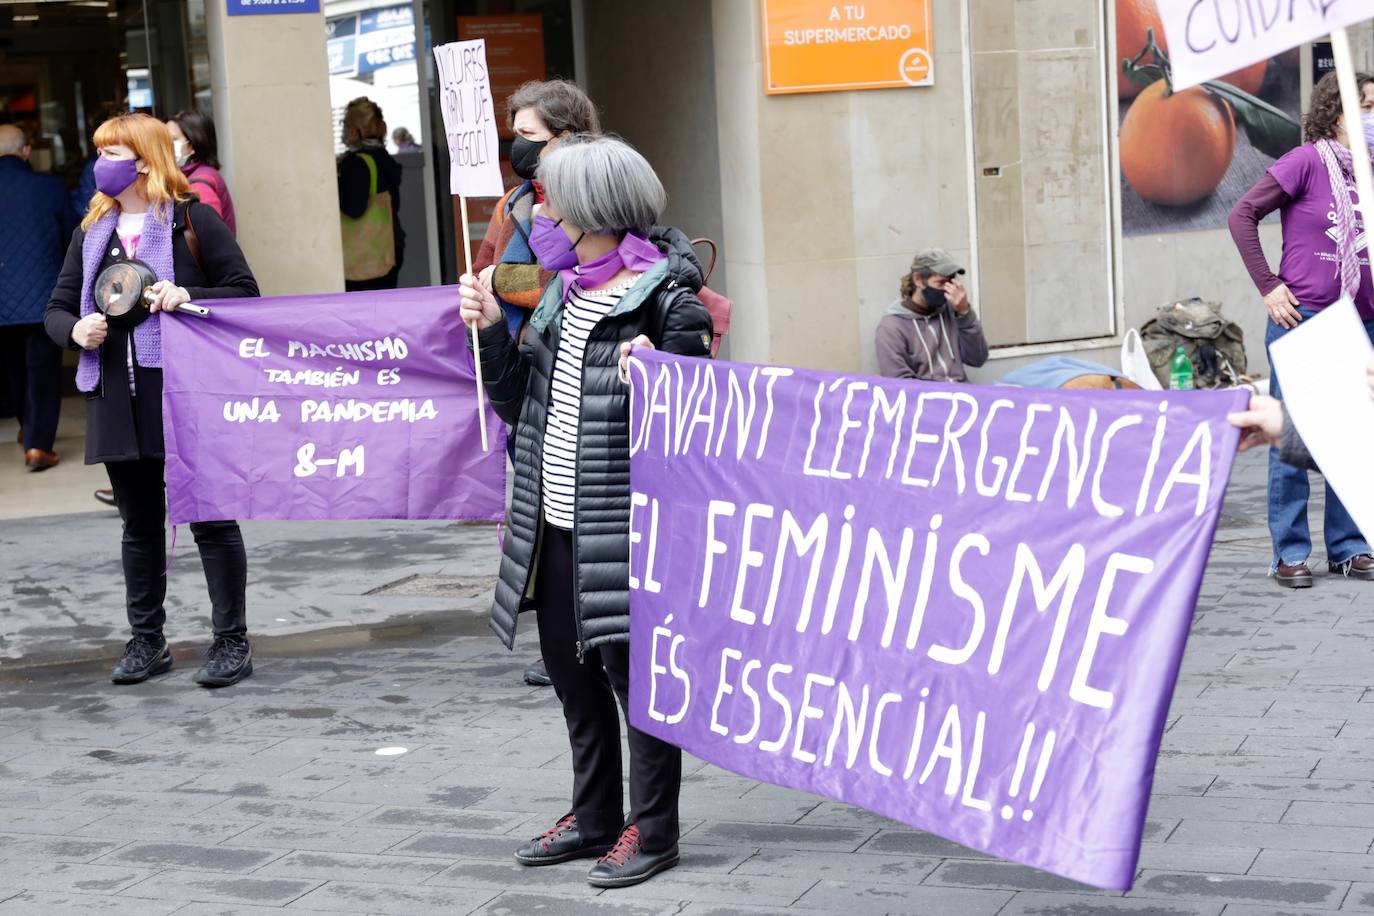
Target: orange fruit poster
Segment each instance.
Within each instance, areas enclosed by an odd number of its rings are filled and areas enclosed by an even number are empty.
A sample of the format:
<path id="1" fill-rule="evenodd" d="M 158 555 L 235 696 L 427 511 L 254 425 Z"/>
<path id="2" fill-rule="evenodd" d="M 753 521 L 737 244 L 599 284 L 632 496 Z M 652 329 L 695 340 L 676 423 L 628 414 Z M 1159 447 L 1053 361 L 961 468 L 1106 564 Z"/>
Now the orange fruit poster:
<path id="1" fill-rule="evenodd" d="M 1115 54 L 1119 112 L 1118 154 L 1121 176 L 1122 231 L 1126 236 L 1225 228 L 1230 210 L 1280 156 L 1301 142 L 1299 53 L 1296 49 L 1187 89 L 1174 89 L 1169 45 L 1162 26 L 1158 0 L 1115 0 Z"/>
<path id="2" fill-rule="evenodd" d="M 921 86 L 934 84 L 930 0 L 869 0 L 857 3 L 819 2 L 815 0 L 760 0 L 767 94 L 780 94 Z"/>

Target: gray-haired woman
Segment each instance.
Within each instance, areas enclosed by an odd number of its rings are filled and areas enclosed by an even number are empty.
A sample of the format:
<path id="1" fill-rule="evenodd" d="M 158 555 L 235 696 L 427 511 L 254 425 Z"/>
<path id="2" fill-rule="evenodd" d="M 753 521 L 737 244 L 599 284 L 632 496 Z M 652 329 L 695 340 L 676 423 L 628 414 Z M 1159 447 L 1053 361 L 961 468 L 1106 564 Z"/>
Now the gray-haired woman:
<path id="1" fill-rule="evenodd" d="M 508 153 L 512 169 L 524 182 L 508 191 L 496 206 L 473 266 L 473 272 L 493 291 L 504 313 L 510 333 L 518 340 L 551 275 L 540 267 L 528 243 L 533 219 L 543 200 L 543 189 L 536 179 L 540 158 L 558 145 L 560 139 L 584 133 L 600 133 L 600 122 L 594 104 L 577 85 L 567 80 L 526 81 L 507 99 L 507 124 L 516 135 Z M 524 670 L 522 679 L 532 686 L 548 686 L 552 683 L 542 659 Z"/>
<path id="2" fill-rule="evenodd" d="M 535 606 L 543 657 L 565 713 L 575 774 L 571 811 L 516 853 L 517 861 L 529 866 L 598 857 L 587 878 L 595 887 L 633 886 L 678 863 L 680 750 L 630 727 L 630 815 L 624 818 L 617 700 L 627 706 L 629 681 L 628 523 L 630 514 L 628 392 L 619 375 L 633 345 L 693 356 L 709 355 L 712 319 L 695 294 L 702 284 L 702 270 L 682 232 L 655 226 L 666 201 L 663 188 L 647 160 L 617 139 L 578 137 L 547 153 L 539 169 L 546 201 L 531 230 L 530 241 L 543 267 L 556 271 L 518 347 L 506 329 L 500 307 L 488 288 L 469 274 L 462 278 L 462 320 L 477 323 L 487 393 L 500 417 L 516 429 L 514 492 L 491 623 L 508 647 L 514 643 L 518 611 Z"/>

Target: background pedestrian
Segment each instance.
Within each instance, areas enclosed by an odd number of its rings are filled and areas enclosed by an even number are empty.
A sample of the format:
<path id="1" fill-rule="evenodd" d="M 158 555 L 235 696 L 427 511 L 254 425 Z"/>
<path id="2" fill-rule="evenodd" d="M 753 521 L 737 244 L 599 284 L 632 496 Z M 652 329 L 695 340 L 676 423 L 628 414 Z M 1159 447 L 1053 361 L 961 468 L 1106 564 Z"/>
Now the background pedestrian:
<path id="1" fill-rule="evenodd" d="M 216 130 L 213 121 L 208 115 L 195 111 L 184 110 L 176 114 L 166 123 L 172 138 L 177 164 L 188 178 L 192 191 L 200 201 L 215 210 L 232 234 L 236 236 L 236 220 L 233 202 L 227 184 L 220 171 Z"/>
<path id="2" fill-rule="evenodd" d="M 543 190 L 536 177 L 539 160 L 557 145 L 560 139 L 575 134 L 600 132 L 600 123 L 594 104 L 577 85 L 565 80 L 525 82 L 507 101 L 507 124 L 516 134 L 510 150 L 511 166 L 522 182 L 499 200 L 472 267 L 483 283 L 494 293 L 502 308 L 508 328 L 517 342 L 552 273 L 541 269 L 530 247 L 530 225 L 543 199 Z M 542 660 L 524 670 L 523 679 L 532 686 L 547 686 L 552 683 Z M 514 437 L 509 438 L 508 448 L 514 460 Z"/>
<path id="3" fill-rule="evenodd" d="M 343 121 L 343 138 L 348 150 L 338 161 L 338 187 L 341 212 L 345 218 L 342 227 L 346 291 L 396 289 L 400 269 L 403 263 L 405 235 L 399 219 L 402 167 L 385 148 L 387 127 L 380 107 L 366 97 L 359 97 L 348 104 Z"/>
<path id="4" fill-rule="evenodd" d="M 15 125 L 0 125 L 0 358 L 3 362 L 9 395 L 21 424 L 19 441 L 26 465 L 31 471 L 41 471 L 59 464 L 55 443 L 61 408 L 61 350 L 49 340 L 43 329 L 43 310 L 62 263 L 64 246 L 75 226 L 75 215 L 65 184 L 57 177 L 35 172 L 28 161 L 31 148 L 25 134 Z"/>

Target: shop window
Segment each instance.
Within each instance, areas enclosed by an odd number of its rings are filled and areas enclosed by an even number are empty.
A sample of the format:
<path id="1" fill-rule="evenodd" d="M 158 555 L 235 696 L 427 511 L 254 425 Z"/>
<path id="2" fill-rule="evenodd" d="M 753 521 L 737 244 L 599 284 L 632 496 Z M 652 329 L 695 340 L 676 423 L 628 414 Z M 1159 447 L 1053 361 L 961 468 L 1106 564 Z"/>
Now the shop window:
<path id="1" fill-rule="evenodd" d="M 973 121 L 973 157 L 980 300 L 985 329 L 994 347 L 1109 337 L 1115 330 L 1116 298 L 1113 279 L 1114 221 L 1111 210 L 1106 62 L 1110 53 L 1102 0 L 1045 0 L 1011 3 L 1006 0 L 969 0 Z"/>

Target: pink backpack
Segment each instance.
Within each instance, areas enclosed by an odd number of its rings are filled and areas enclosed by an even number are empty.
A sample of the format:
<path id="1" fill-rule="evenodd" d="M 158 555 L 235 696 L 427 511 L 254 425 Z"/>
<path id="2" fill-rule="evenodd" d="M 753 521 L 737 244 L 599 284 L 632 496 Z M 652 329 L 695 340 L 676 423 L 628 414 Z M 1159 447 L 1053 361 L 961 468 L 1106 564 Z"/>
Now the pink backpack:
<path id="1" fill-rule="evenodd" d="M 713 324 L 713 338 L 710 351 L 712 359 L 717 356 L 722 337 L 729 332 L 733 307 L 733 301 L 706 286 L 716 263 L 718 252 L 716 243 L 708 238 L 695 238 L 690 241 L 693 246 L 704 244 L 710 248 L 710 259 L 703 280 L 703 285 L 697 293 L 698 298 L 710 313 Z"/>

